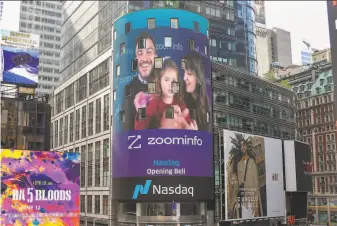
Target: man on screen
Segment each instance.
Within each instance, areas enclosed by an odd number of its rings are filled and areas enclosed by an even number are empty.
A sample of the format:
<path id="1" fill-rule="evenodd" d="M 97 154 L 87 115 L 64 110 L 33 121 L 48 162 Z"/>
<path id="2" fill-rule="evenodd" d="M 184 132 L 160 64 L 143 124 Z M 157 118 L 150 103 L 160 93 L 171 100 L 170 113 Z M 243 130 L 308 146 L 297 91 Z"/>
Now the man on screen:
<path id="1" fill-rule="evenodd" d="M 155 81 L 154 69 L 154 65 L 155 57 L 157 57 L 155 43 L 152 37 L 148 33 L 142 32 L 136 40 L 136 47 L 135 51 L 137 63 L 137 69 L 138 73 L 136 77 L 133 79 L 129 85 L 130 95 L 125 98 L 123 104 L 123 110 L 125 110 L 126 118 L 123 126 L 123 130 L 126 131 L 134 130 L 134 125 L 135 117 L 139 108 L 146 107 L 147 103 L 151 100 L 152 96 L 151 94 L 148 94 L 148 83 Z"/>

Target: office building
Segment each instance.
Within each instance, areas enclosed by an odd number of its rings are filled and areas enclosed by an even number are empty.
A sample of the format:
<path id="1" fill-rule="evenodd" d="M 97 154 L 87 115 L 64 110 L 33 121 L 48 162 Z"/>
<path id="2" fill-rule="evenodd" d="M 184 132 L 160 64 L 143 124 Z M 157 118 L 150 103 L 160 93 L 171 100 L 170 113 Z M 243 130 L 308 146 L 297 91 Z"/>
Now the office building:
<path id="1" fill-rule="evenodd" d="M 256 14 L 255 18 L 256 26 L 260 28 L 266 28 L 266 24 L 265 7 L 265 1 L 263 0 L 256 0 L 255 3 Z"/>
<path id="2" fill-rule="evenodd" d="M 63 16 L 64 20 L 61 30 L 61 52 L 62 56 L 60 70 L 63 81 L 54 91 L 51 96 L 52 112 L 52 150 L 60 150 L 75 151 L 85 153 L 82 157 L 81 220 L 81 225 L 115 225 L 117 221 L 117 215 L 118 203 L 112 199 L 111 182 L 111 109 L 111 101 L 113 97 L 111 90 L 111 51 L 112 33 L 111 29 L 113 21 L 127 13 L 146 8 L 159 7 L 178 7 L 199 13 L 208 18 L 210 23 L 209 34 L 209 51 L 213 64 L 213 71 L 218 71 L 219 81 L 213 77 L 214 84 L 218 90 L 216 98 L 219 103 L 214 109 L 217 115 L 217 127 L 236 129 L 241 131 L 288 139 L 294 139 L 294 116 L 293 93 L 276 85 L 270 84 L 251 75 L 254 70 L 249 69 L 244 39 L 245 31 L 235 32 L 235 26 L 234 7 L 237 2 L 229 1 L 204 1 L 200 2 L 152 1 L 135 2 L 118 1 L 114 2 L 102 1 L 63 1 Z M 216 209 L 214 217 L 210 217 L 217 226 L 223 217 L 220 208 L 220 197 L 218 197 L 215 205 L 208 207 Z M 255 42 L 252 31 L 249 31 L 252 49 Z M 228 71 L 228 75 L 220 76 L 221 71 Z M 235 44 L 241 34 L 240 45 Z M 244 3 L 245 7 L 253 8 L 248 3 Z M 252 53 L 251 61 L 254 66 L 254 58 Z M 250 70 L 237 69 L 236 66 Z M 267 124 L 265 117 L 270 117 Z M 254 26 L 253 21 L 249 23 Z"/>
<path id="3" fill-rule="evenodd" d="M 314 63 L 323 62 L 332 63 L 331 54 L 331 49 L 325 49 L 323 50 L 317 50 L 312 53 L 312 62 Z"/>
<path id="4" fill-rule="evenodd" d="M 272 61 L 271 51 L 270 44 L 270 32 L 268 29 L 260 27 L 256 27 L 256 36 L 257 36 L 256 40 L 257 40 L 256 44 L 256 48 L 258 67 L 258 75 L 262 77 L 263 77 L 264 74 L 268 73 L 271 67 Z"/>
<path id="5" fill-rule="evenodd" d="M 59 69 L 60 65 L 60 51 L 61 47 L 60 44 L 61 34 L 62 12 L 62 3 L 59 1 L 21 1 L 20 14 L 19 31 L 22 32 L 31 33 L 40 35 L 40 57 L 39 80 L 39 84 L 36 90 L 37 93 L 42 94 L 50 93 L 55 86 L 59 83 L 60 79 Z"/>
<path id="6" fill-rule="evenodd" d="M 292 58 L 291 39 L 290 32 L 287 31 L 279 28 L 274 28 L 270 30 L 271 34 L 270 35 L 270 40 L 271 52 L 272 62 L 278 62 L 284 67 L 288 66 L 292 64 Z"/>
<path id="7" fill-rule="evenodd" d="M 292 65 L 292 61 L 291 42 L 290 32 L 284 30 L 279 28 L 267 29 L 260 27 L 256 27 L 257 39 L 257 51 L 258 71 L 258 75 L 262 76 L 270 70 L 276 68 L 274 67 L 280 68 L 284 68 Z"/>
<path id="8" fill-rule="evenodd" d="M 88 7 L 81 2 L 72 3 L 68 2 L 64 2 L 64 23 L 62 27 L 65 36 L 61 44 L 64 56 L 61 57 L 61 76 L 64 81 L 72 76 L 104 51 L 112 43 L 108 34 L 111 28 L 112 22 L 117 18 L 126 13 L 146 8 L 157 7 L 176 7 L 185 9 L 199 13 L 210 20 L 210 28 L 209 30 L 211 59 L 231 65 L 249 69 L 252 73 L 256 73 L 256 48 L 255 46 L 256 40 L 253 27 L 255 27 L 254 20 L 246 18 L 252 18 L 252 13 L 254 13 L 252 2 L 243 2 L 236 8 L 241 12 L 240 17 L 234 17 L 234 11 L 237 1 L 192 1 L 186 2 L 182 1 L 178 2 L 174 1 L 121 1 L 112 3 L 102 2 L 97 6 L 93 2 L 92 7 L 85 15 L 89 15 L 87 20 L 81 19 L 87 21 L 91 21 L 91 15 L 96 15 L 99 11 L 99 23 L 103 21 L 106 23 L 100 25 L 93 35 L 83 39 L 88 40 L 83 44 L 79 44 L 81 39 L 75 39 L 71 41 L 74 36 L 82 35 L 83 31 L 77 34 L 73 25 L 71 12 L 79 12 L 77 7 L 85 8 Z M 96 32 L 98 32 L 98 39 L 101 40 L 98 47 L 91 47 L 96 39 Z M 244 21 L 249 21 L 249 30 L 245 28 Z M 246 7 L 249 12 L 248 17 L 243 11 Z M 81 55 L 88 49 L 92 50 L 87 52 L 85 58 Z M 249 32 L 249 42 L 245 42 Z M 74 63 L 74 58 L 80 56 Z M 97 16 L 92 18 L 94 23 Z M 236 21 L 240 26 L 235 26 Z M 73 55 L 72 49 L 76 49 Z M 110 25 L 108 22 L 107 17 L 109 17 Z M 78 51 L 74 46 L 78 46 Z M 95 30 L 97 27 L 90 31 Z"/>
<path id="9" fill-rule="evenodd" d="M 237 13 L 235 19 L 236 25 L 235 23 L 236 45 L 237 51 L 244 54 L 238 55 L 238 62 L 237 67 L 242 67 L 248 69 L 252 76 L 256 76 L 258 71 L 256 53 L 256 31 L 254 28 L 256 27 L 255 22 L 255 1 L 234 1 L 235 9 Z M 246 62 L 245 66 L 241 62 Z M 211 24 L 212 27 L 212 21 Z"/>
<path id="10" fill-rule="evenodd" d="M 302 50 L 301 53 L 301 61 L 302 65 L 308 65 L 312 63 L 312 57 L 313 53 L 309 50 Z"/>
<path id="11" fill-rule="evenodd" d="M 311 144 L 312 148 L 313 186 L 313 192 L 309 196 L 309 214 L 314 223 L 320 223 L 335 222 L 335 217 L 337 213 L 332 207 L 329 211 L 328 206 L 334 206 L 337 201 L 337 178 L 335 175 L 337 170 L 336 153 L 336 129 L 335 124 L 336 120 L 335 116 L 334 97 L 334 83 L 331 63 L 323 62 L 319 62 L 306 67 L 302 66 L 294 69 L 289 75 L 282 78 L 287 80 L 292 85 L 292 89 L 295 93 L 297 97 L 296 102 L 297 111 L 296 116 L 298 139 Z"/>
<path id="12" fill-rule="evenodd" d="M 302 65 L 308 65 L 312 63 L 312 58 L 313 50 L 311 48 L 311 44 L 308 42 L 304 40 L 302 41 L 303 43 L 303 47 L 301 53 L 301 61 Z"/>
<path id="13" fill-rule="evenodd" d="M 21 87 L 17 89 L 11 85 L 1 85 L 1 148 L 10 148 L 24 150 L 50 150 L 50 136 L 51 108 L 48 102 L 48 96 L 40 96 L 32 94 L 27 94 L 27 89 Z"/>

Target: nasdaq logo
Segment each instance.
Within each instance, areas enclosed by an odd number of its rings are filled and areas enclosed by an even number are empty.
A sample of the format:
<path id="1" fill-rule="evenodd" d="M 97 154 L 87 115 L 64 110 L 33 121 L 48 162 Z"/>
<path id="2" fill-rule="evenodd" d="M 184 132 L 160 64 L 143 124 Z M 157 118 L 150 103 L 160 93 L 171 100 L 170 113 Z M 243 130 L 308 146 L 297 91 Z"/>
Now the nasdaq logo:
<path id="1" fill-rule="evenodd" d="M 139 194 L 146 195 L 148 194 L 150 186 L 152 182 L 152 180 L 146 180 L 146 181 L 145 185 L 139 185 L 141 184 L 136 185 L 134 191 L 132 199 L 137 199 Z"/>

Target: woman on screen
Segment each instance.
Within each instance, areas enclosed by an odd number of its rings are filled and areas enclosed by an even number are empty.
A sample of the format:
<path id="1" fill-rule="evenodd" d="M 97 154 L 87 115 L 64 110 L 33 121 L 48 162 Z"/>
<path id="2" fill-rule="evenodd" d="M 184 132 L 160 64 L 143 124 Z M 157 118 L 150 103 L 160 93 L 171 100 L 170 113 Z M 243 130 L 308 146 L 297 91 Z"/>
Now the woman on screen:
<path id="1" fill-rule="evenodd" d="M 202 61 L 202 57 L 195 51 L 191 51 L 191 52 L 184 56 L 181 63 L 184 70 L 184 76 L 183 74 L 184 84 L 183 90 L 184 94 L 184 98 L 186 105 L 189 110 L 191 116 L 195 117 L 198 130 L 202 130 L 211 131 L 210 113 L 210 105 L 208 97 L 206 92 L 205 71 Z"/>

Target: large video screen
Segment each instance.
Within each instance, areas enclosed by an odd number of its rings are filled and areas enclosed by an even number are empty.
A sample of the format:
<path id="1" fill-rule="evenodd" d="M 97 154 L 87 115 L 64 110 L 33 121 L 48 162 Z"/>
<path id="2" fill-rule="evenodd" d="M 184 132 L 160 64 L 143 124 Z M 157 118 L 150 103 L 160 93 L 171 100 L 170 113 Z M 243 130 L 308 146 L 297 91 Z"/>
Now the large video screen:
<path id="1" fill-rule="evenodd" d="M 40 225 L 79 226 L 80 212 L 80 153 L 18 150 L 1 149 L 0 157 L 1 167 L 1 196 L 0 200 L 1 210 L 0 225 L 13 226 Z"/>
<path id="2" fill-rule="evenodd" d="M 40 54 L 39 51 L 39 36 L 37 35 L 24 33 L 5 30 L 1 30 L 1 38 L 0 42 L 1 48 L 1 52 L 0 56 L 1 62 L 1 76 L 2 82 L 9 84 L 17 84 L 23 86 L 29 86 L 36 87 L 38 83 L 39 63 Z"/>
<path id="3" fill-rule="evenodd" d="M 283 177 L 282 144 L 281 140 L 248 134 L 228 130 L 224 130 L 224 151 L 225 175 L 226 187 L 225 185 L 226 196 L 225 200 L 226 204 L 226 220 L 246 220 L 264 217 L 280 217 L 285 215 L 285 197 Z"/>
<path id="4" fill-rule="evenodd" d="M 213 195 L 212 101 L 211 94 L 211 66 L 208 51 L 208 21 L 204 17 L 188 11 L 173 9 L 149 9 L 132 13 L 117 20 L 113 27 L 113 95 L 112 99 L 113 111 L 113 162 L 114 194 L 117 199 L 124 200 L 132 199 L 143 200 L 182 200 L 211 199 Z M 150 179 L 149 192 L 134 196 L 137 186 L 145 186 Z M 173 192 L 166 194 L 157 191 L 155 187 L 166 187 Z M 188 191 L 182 192 L 185 187 Z"/>

